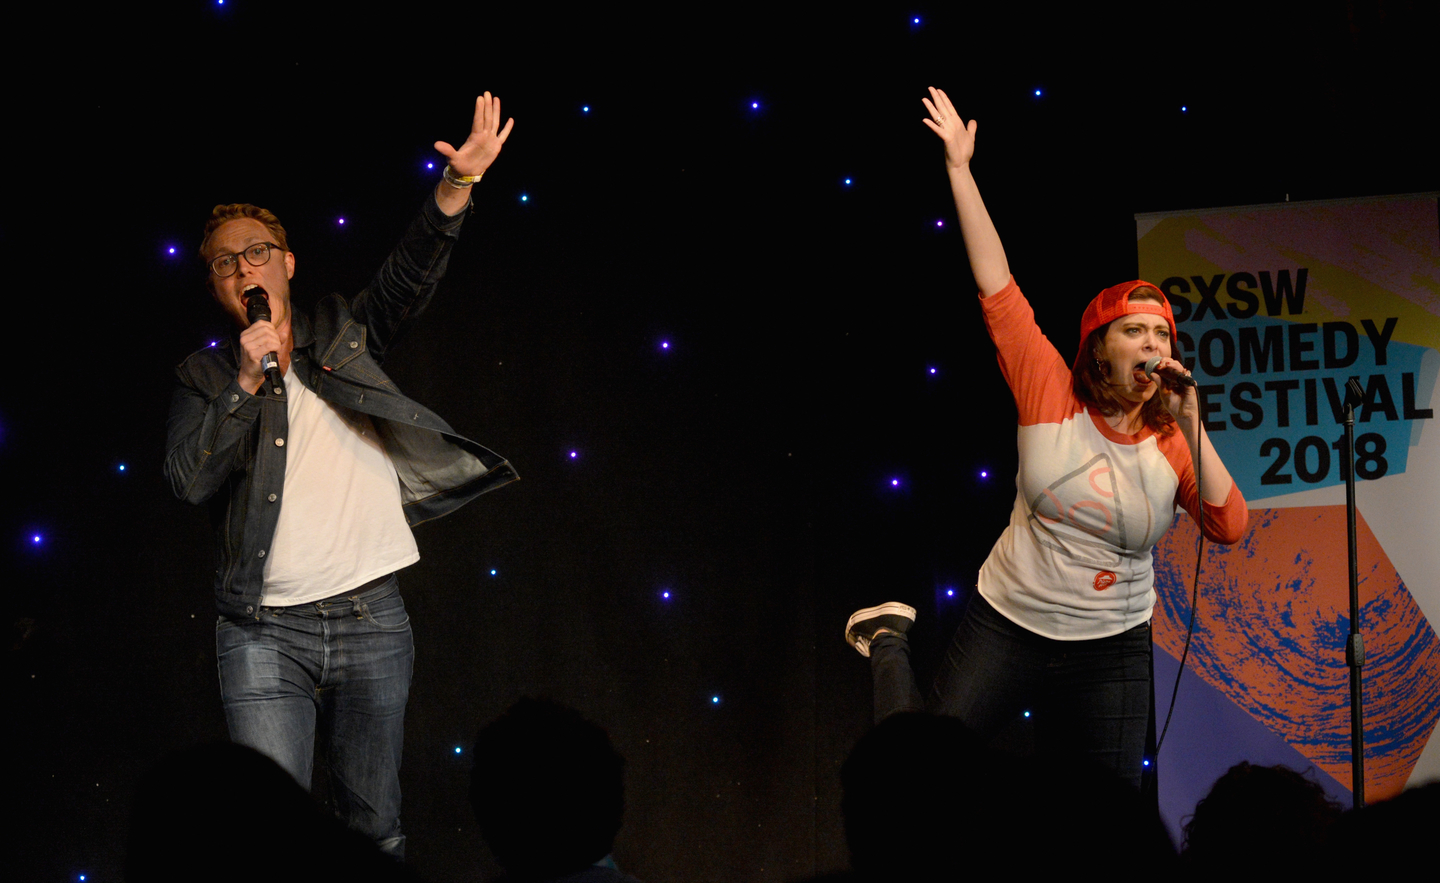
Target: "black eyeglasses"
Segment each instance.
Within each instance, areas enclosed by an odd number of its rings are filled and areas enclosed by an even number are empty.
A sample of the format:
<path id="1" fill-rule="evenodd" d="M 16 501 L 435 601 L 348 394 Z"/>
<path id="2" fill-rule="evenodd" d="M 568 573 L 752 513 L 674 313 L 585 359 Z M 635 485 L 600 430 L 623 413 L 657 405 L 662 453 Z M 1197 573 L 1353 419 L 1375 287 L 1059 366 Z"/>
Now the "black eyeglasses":
<path id="1" fill-rule="evenodd" d="M 213 259 L 209 265 L 212 272 L 219 277 L 227 277 L 233 275 L 238 269 L 240 257 L 243 255 L 246 262 L 254 267 L 262 266 L 269 261 L 272 249 L 283 250 L 279 245 L 267 242 L 262 242 L 250 246 L 242 252 L 223 254 Z"/>

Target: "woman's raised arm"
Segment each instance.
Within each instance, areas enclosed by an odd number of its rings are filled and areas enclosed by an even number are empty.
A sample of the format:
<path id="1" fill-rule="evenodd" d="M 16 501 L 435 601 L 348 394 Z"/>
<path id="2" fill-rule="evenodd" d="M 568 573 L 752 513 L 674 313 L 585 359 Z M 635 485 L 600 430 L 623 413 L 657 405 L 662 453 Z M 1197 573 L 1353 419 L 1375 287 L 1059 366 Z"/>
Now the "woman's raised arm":
<path id="1" fill-rule="evenodd" d="M 944 141 L 946 165 L 967 254 L 974 278 L 982 296 L 990 296 L 1000 291 L 1008 284 L 1011 274 L 1001 240 L 984 204 L 970 170 L 970 161 L 974 154 L 977 123 L 973 118 L 967 126 L 955 110 L 947 95 L 941 90 L 929 87 L 930 97 L 921 100 L 931 117 L 922 121 Z"/>

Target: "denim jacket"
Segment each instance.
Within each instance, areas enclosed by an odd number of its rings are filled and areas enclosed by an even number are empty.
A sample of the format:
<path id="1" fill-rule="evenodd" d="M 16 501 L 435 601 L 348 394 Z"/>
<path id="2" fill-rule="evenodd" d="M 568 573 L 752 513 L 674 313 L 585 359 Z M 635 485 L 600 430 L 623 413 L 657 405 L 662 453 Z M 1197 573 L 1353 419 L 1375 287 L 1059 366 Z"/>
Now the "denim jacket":
<path id="1" fill-rule="evenodd" d="M 369 285 L 348 304 L 338 294 L 322 299 L 311 317 L 294 312 L 292 366 L 301 384 L 325 401 L 369 415 L 399 477 L 403 510 L 411 527 L 446 514 L 483 493 L 519 478 L 505 459 L 457 433 L 437 415 L 404 396 L 379 366 L 409 320 L 421 312 L 433 295 L 464 216 L 446 217 L 431 198 Z M 219 549 L 214 589 L 222 616 L 258 618 L 266 555 L 273 541 L 284 490 L 287 401 L 285 396 L 252 395 L 238 385 L 239 338 L 232 338 L 229 346 L 208 347 L 191 355 L 179 366 L 167 426 L 166 474 L 177 497 L 196 504 L 209 501 Z"/>

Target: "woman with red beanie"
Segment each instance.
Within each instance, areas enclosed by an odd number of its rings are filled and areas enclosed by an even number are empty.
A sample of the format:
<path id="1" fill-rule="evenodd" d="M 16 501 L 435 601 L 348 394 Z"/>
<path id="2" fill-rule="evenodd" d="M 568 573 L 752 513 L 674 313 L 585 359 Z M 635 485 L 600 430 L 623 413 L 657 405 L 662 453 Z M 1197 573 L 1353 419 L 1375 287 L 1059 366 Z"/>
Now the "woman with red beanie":
<path id="1" fill-rule="evenodd" d="M 1033 311 L 1011 275 L 1005 252 L 970 172 L 978 124 L 964 123 L 943 91 L 930 88 L 925 123 L 944 143 L 947 171 L 984 318 L 1018 411 L 1019 475 L 1010 522 L 981 568 L 976 592 L 943 660 L 927 703 L 913 684 L 905 632 L 915 619 L 914 608 L 894 602 L 858 611 L 847 622 L 846 640 L 872 662 L 877 720 L 897 711 L 924 709 L 958 717 L 984 738 L 994 734 L 1024 710 L 1033 709 L 1042 750 L 1085 757 L 1139 786 L 1152 698 L 1149 622 L 1156 599 L 1151 550 L 1168 528 L 1178 507 L 1184 509 L 1212 542 L 1237 543 L 1249 519 L 1245 501 L 1203 430 L 1196 388 L 1179 359 L 1175 321 L 1165 296 L 1151 284 L 1138 280 L 1104 289 L 1082 315 L 1079 351 L 1070 365 L 1036 326 Z"/>

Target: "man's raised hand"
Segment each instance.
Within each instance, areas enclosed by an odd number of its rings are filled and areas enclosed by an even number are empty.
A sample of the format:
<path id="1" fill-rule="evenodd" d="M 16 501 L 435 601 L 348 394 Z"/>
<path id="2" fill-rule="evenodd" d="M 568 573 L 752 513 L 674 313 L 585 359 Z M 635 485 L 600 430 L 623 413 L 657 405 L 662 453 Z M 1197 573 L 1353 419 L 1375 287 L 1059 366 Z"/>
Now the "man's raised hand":
<path id="1" fill-rule="evenodd" d="M 476 107 L 471 132 L 465 141 L 458 149 L 446 142 L 435 142 L 434 148 L 448 159 L 453 173 L 464 178 L 483 174 L 497 157 L 513 126 L 513 118 L 505 122 L 503 129 L 500 128 L 501 113 L 500 100 L 487 92 L 476 99 Z"/>

